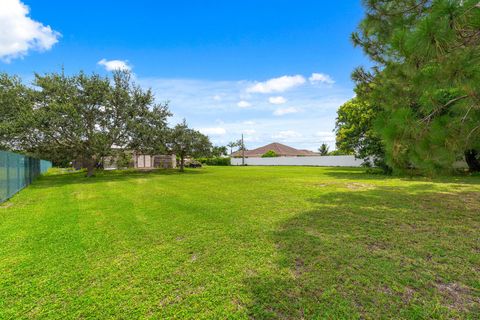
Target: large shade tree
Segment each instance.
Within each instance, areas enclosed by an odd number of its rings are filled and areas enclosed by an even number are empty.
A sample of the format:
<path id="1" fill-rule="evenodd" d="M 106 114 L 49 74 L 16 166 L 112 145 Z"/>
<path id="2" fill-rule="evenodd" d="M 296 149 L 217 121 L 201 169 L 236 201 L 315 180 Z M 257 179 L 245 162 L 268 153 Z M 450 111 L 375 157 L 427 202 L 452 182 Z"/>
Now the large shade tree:
<path id="1" fill-rule="evenodd" d="M 32 124 L 32 114 L 33 110 L 32 95 L 32 90 L 23 84 L 20 78 L 3 73 L 0 76 L 0 149 L 6 150 L 17 151 L 23 150 L 31 132 Z"/>
<path id="2" fill-rule="evenodd" d="M 36 75 L 34 83 L 35 87 L 34 98 L 34 127 L 36 140 L 31 142 L 31 151 L 47 158 L 80 159 L 87 168 L 87 176 L 92 176 L 97 163 L 112 152 L 112 148 L 159 149 L 163 148 L 166 125 L 166 119 L 170 114 L 166 105 L 159 105 L 155 103 L 154 97 L 150 90 L 144 90 L 134 84 L 131 80 L 131 76 L 128 72 L 116 71 L 111 79 L 94 74 L 88 75 L 81 73 L 71 76 L 56 73 L 43 75 Z"/>
<path id="3" fill-rule="evenodd" d="M 396 169 L 415 168 L 433 172 L 450 170 L 456 160 L 464 158 L 472 171 L 480 170 L 479 154 L 480 142 L 480 5 L 478 0 L 400 0 L 396 1 L 378 0 L 364 1 L 367 14 L 352 38 L 355 44 L 360 45 L 376 65 L 369 71 L 359 69 L 354 72 L 354 77 L 372 90 L 366 96 L 370 105 L 377 106 L 381 109 L 375 122 L 377 131 L 384 142 L 387 162 Z"/>

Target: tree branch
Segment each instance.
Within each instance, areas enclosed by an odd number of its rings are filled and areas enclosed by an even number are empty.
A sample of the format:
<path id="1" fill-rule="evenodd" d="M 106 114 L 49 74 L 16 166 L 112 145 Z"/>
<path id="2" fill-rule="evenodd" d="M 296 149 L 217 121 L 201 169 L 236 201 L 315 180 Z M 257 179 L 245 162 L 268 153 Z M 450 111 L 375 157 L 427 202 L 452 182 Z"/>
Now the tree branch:
<path id="1" fill-rule="evenodd" d="M 469 97 L 469 95 L 465 95 L 452 99 L 449 101 L 444 105 L 436 109 L 431 113 L 422 119 L 420 122 L 429 122 L 436 114 L 455 103 L 459 101 Z"/>

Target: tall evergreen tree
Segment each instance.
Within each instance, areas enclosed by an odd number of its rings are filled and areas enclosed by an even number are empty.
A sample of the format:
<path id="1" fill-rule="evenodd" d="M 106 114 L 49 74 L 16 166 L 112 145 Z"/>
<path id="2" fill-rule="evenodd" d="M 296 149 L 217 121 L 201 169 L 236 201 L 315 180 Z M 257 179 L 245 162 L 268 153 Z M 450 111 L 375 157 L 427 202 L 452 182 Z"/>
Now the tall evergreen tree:
<path id="1" fill-rule="evenodd" d="M 480 145 L 480 8 L 478 0 L 399 0 L 395 1 L 379 0 L 363 1 L 367 12 L 366 18 L 361 22 L 358 32 L 353 34 L 352 38 L 355 44 L 361 46 L 376 65 L 369 72 L 359 69 L 354 72 L 354 79 L 368 85 L 369 90 L 368 97 L 369 103 L 379 106 L 381 110 L 376 121 L 377 131 L 385 143 L 386 158 L 388 163 L 396 169 L 403 169 L 413 167 L 428 171 L 450 170 L 457 159 L 465 158 L 472 172 L 480 169 L 479 155 Z"/>
<path id="2" fill-rule="evenodd" d="M 321 156 L 327 156 L 329 152 L 329 146 L 326 144 L 324 143 L 323 142 L 318 150 Z"/>

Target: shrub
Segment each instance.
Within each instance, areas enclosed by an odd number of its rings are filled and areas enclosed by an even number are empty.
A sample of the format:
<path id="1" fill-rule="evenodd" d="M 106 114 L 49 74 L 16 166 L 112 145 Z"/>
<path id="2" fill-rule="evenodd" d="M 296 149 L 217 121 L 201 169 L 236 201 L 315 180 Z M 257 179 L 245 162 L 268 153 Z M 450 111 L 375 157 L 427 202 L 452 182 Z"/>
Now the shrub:
<path id="1" fill-rule="evenodd" d="M 231 159 L 227 157 L 228 158 L 218 157 L 213 157 L 211 158 L 199 158 L 197 159 L 200 163 L 212 166 L 227 166 L 231 165 Z"/>
<path id="2" fill-rule="evenodd" d="M 122 169 L 129 168 L 131 165 L 133 161 L 133 158 L 131 154 L 126 152 L 120 152 L 117 157 L 116 161 L 116 165 L 118 169 Z"/>
<path id="3" fill-rule="evenodd" d="M 262 158 L 274 157 L 278 157 L 278 156 L 275 151 L 271 150 L 267 151 L 264 155 L 263 153 Z"/>

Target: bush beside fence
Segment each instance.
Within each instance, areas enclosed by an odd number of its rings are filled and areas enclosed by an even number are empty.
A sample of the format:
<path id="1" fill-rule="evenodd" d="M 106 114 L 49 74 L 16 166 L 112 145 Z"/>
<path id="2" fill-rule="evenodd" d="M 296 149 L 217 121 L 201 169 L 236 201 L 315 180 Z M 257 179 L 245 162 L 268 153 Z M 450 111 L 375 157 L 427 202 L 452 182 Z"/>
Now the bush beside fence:
<path id="1" fill-rule="evenodd" d="M 0 203 L 3 202 L 28 185 L 41 174 L 47 171 L 52 166 L 51 162 L 30 157 L 10 152 L 0 151 Z"/>
<path id="2" fill-rule="evenodd" d="M 230 158 L 214 157 L 212 158 L 199 158 L 196 160 L 200 162 L 200 163 L 212 166 L 227 166 L 231 165 L 231 160 Z"/>

